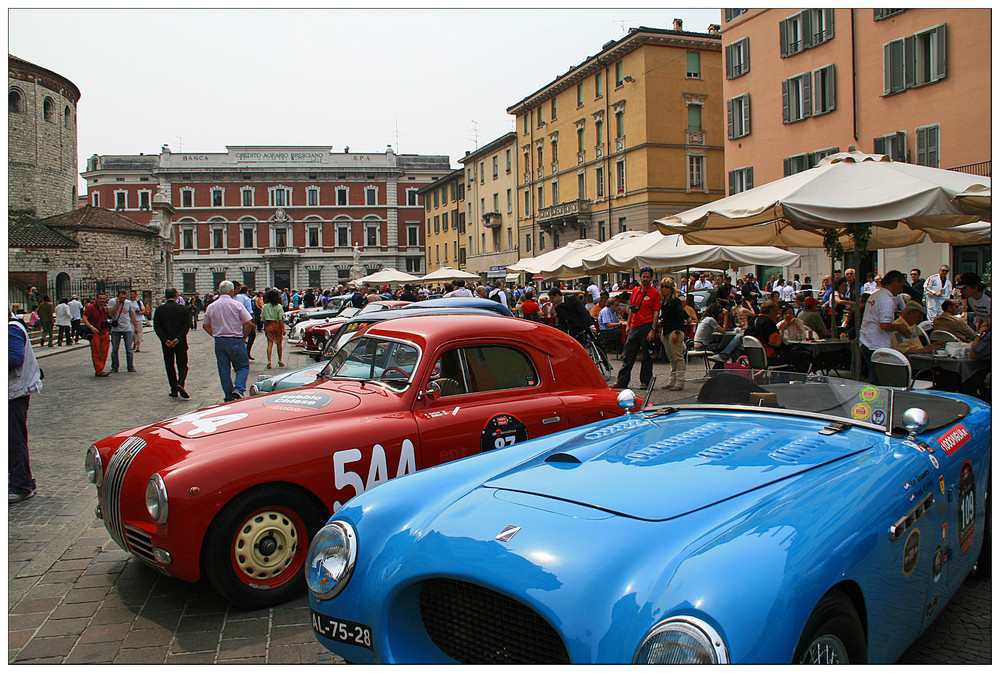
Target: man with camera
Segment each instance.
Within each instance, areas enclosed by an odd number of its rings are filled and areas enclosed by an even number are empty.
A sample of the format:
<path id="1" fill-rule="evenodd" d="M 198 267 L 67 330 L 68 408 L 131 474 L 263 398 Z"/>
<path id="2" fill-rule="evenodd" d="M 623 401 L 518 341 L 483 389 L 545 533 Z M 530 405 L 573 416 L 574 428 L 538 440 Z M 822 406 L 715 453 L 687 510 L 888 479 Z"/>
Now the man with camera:
<path id="1" fill-rule="evenodd" d="M 633 289 L 630 295 L 628 315 L 628 332 L 623 351 L 623 364 L 613 388 L 627 388 L 630 383 L 631 372 L 637 356 L 641 357 L 640 372 L 640 385 L 647 386 L 652 378 L 652 357 L 650 351 L 655 340 L 658 326 L 661 303 L 661 296 L 658 290 L 651 285 L 653 273 L 651 267 L 643 267 L 640 271 L 640 286 Z"/>
<path id="2" fill-rule="evenodd" d="M 110 330 L 111 324 L 106 307 L 108 300 L 106 294 L 98 294 L 96 300 L 85 309 L 82 315 L 82 321 L 85 329 L 90 331 L 89 337 L 91 348 L 92 360 L 96 377 L 105 377 L 109 375 L 104 369 L 110 346 Z"/>

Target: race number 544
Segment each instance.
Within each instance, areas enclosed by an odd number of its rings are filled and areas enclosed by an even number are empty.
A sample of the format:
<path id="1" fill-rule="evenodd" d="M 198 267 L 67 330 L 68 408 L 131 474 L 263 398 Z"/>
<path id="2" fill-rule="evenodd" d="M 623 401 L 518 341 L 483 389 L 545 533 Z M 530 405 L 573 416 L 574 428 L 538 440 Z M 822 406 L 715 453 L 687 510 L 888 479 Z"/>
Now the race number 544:
<path id="1" fill-rule="evenodd" d="M 362 460 L 363 454 L 360 449 L 354 448 L 337 452 L 333 456 L 334 486 L 339 491 L 350 486 L 354 491 L 353 497 L 378 484 L 390 479 L 385 448 L 380 444 L 375 444 L 371 453 L 371 460 L 365 481 L 357 471 L 348 469 L 348 465 Z M 414 446 L 411 440 L 405 438 L 402 443 L 399 460 L 395 475 L 396 477 L 415 472 L 416 468 Z M 338 500 L 333 503 L 333 511 L 336 511 L 344 504 Z"/>

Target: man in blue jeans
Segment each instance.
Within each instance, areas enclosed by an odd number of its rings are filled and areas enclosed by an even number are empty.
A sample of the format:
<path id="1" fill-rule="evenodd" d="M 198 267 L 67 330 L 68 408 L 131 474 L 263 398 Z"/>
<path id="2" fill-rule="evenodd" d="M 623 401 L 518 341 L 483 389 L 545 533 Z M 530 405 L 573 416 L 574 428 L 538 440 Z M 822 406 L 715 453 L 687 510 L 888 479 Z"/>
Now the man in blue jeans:
<path id="1" fill-rule="evenodd" d="M 203 329 L 215 338 L 215 350 L 220 378 L 226 401 L 243 398 L 249 371 L 249 359 L 244 338 L 253 328 L 252 316 L 246 308 L 234 298 L 235 293 L 234 284 L 229 280 L 220 282 L 218 298 L 207 307 L 203 321 Z M 231 369 L 235 371 L 235 383 L 232 379 Z"/>
<path id="2" fill-rule="evenodd" d="M 112 299 L 107 306 L 108 317 L 112 324 L 110 333 L 111 343 L 111 373 L 118 373 L 120 362 L 118 352 L 121 342 L 125 342 L 126 361 L 128 373 L 137 371 L 133 364 L 133 354 L 134 336 L 139 327 L 138 318 L 133 307 L 133 302 L 129 301 L 125 290 L 119 290 L 117 297 Z"/>

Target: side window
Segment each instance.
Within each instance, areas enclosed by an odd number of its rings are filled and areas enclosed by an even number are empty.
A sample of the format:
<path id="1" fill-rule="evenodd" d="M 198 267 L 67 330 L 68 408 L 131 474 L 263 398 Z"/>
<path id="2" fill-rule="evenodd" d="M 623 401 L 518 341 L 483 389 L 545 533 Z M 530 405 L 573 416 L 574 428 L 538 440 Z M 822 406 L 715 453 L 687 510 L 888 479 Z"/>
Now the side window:
<path id="1" fill-rule="evenodd" d="M 472 392 L 480 392 L 531 387 L 538 385 L 538 377 L 530 360 L 522 353 L 512 348 L 500 346 L 484 346 L 463 349 L 469 377 L 469 387 Z"/>
<path id="2" fill-rule="evenodd" d="M 437 384 L 443 397 L 460 394 L 531 387 L 538 385 L 538 377 L 529 358 L 518 350 L 502 346 L 485 346 L 452 349 L 443 353 L 437 363 L 432 376 L 432 381 Z"/>

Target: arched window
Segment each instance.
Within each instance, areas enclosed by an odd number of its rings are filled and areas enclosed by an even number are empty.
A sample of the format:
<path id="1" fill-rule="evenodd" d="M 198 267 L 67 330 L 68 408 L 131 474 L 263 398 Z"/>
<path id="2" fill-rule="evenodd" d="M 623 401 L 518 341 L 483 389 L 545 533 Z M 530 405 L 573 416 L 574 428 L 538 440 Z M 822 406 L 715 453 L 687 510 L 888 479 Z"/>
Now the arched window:
<path id="1" fill-rule="evenodd" d="M 23 98 L 20 92 L 15 89 L 9 90 L 8 101 L 8 113 L 23 114 L 24 110 L 23 103 Z"/>
<path id="2" fill-rule="evenodd" d="M 51 98 L 46 97 L 43 102 L 43 117 L 46 122 L 53 123 L 55 122 L 55 115 L 54 104 Z"/>
<path id="3" fill-rule="evenodd" d="M 64 126 L 68 129 L 72 128 L 72 111 L 70 107 L 66 106 L 64 110 Z"/>

